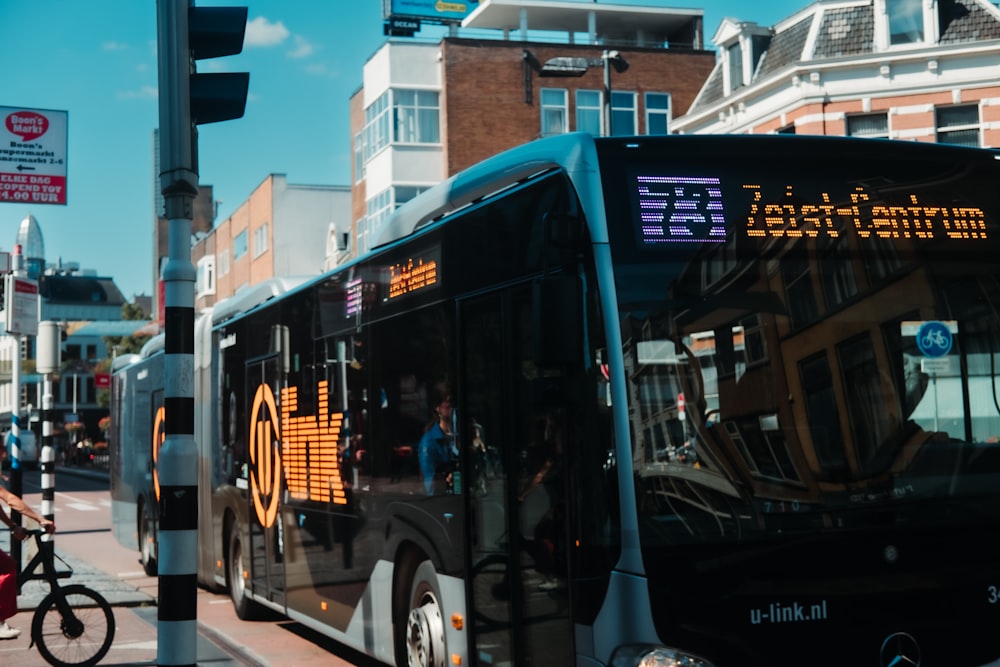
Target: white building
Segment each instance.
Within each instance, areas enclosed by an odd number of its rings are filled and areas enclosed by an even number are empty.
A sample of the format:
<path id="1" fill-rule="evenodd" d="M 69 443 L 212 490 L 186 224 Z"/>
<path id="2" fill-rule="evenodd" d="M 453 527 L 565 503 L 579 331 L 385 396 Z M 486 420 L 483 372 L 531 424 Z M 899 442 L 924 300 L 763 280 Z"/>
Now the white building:
<path id="1" fill-rule="evenodd" d="M 1000 139 L 1000 10 L 987 0 L 819 0 L 769 28 L 727 17 L 712 38 L 718 50 L 716 66 L 687 113 L 674 121 L 673 130 L 679 133 L 785 133 L 862 136 L 997 147 Z"/>

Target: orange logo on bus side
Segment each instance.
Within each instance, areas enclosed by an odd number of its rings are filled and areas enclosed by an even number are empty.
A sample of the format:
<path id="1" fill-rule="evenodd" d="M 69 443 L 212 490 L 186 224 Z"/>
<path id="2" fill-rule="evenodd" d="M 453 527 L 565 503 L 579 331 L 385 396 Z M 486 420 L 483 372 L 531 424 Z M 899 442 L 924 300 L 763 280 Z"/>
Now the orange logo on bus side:
<path id="1" fill-rule="evenodd" d="M 261 384 L 256 391 L 250 418 L 249 449 L 251 464 L 250 476 L 252 500 L 260 524 L 265 527 L 272 527 L 277 515 L 281 469 L 281 459 L 276 443 L 280 442 L 279 414 L 277 410 L 273 393 L 267 384 Z"/>
<path id="2" fill-rule="evenodd" d="M 271 387 L 266 384 L 259 385 L 254 399 L 250 426 L 251 490 L 256 514 L 262 526 L 270 527 L 276 519 L 280 494 L 280 482 L 283 472 L 288 496 L 294 499 L 346 505 L 347 501 L 339 464 L 339 444 L 344 414 L 329 412 L 328 381 L 317 382 L 317 415 L 295 415 L 298 409 L 298 387 L 286 387 L 281 390 L 281 408 L 279 413 Z"/>
<path id="3" fill-rule="evenodd" d="M 165 408 L 162 406 L 156 410 L 154 421 L 152 447 L 152 470 L 154 491 L 157 502 L 160 500 L 160 489 L 158 473 L 158 459 L 161 448 L 165 440 Z"/>
<path id="4" fill-rule="evenodd" d="M 317 415 L 291 416 L 298 410 L 298 387 L 282 388 L 282 406 L 281 410 L 284 438 L 282 442 L 286 471 L 286 482 L 289 494 L 292 498 L 324 503 L 347 504 L 346 496 L 339 466 L 339 446 L 343 416 L 340 412 L 331 414 L 329 410 L 329 383 L 325 380 L 317 382 Z"/>

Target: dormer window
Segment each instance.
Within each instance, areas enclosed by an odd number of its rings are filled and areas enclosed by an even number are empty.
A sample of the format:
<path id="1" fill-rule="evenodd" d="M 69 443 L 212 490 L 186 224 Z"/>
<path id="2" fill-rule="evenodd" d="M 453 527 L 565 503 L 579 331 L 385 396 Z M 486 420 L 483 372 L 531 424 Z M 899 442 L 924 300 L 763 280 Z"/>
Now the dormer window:
<path id="1" fill-rule="evenodd" d="M 728 56 L 729 90 L 735 90 L 745 85 L 743 60 L 742 53 L 742 44 L 738 41 L 727 48 Z"/>
<path id="2" fill-rule="evenodd" d="M 716 42 L 721 47 L 723 79 L 726 94 L 731 94 L 743 87 L 751 84 L 763 56 L 769 47 L 771 36 L 770 29 L 750 22 L 740 23 L 726 19 L 716 36 Z"/>
<path id="3" fill-rule="evenodd" d="M 886 12 L 889 31 L 889 42 L 891 46 L 919 43 L 923 42 L 925 38 L 923 0 L 885 0 Z"/>

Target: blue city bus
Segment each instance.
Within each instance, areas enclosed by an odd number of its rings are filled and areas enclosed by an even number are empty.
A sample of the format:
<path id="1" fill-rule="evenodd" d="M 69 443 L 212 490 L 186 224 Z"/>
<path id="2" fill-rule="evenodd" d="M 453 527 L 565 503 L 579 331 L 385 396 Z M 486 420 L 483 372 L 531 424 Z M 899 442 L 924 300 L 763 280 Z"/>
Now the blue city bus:
<path id="1" fill-rule="evenodd" d="M 196 436 L 200 453 L 200 583 L 229 593 L 240 618 L 271 609 L 390 665 L 685 665 L 695 667 L 842 665 L 1000 666 L 1000 269 L 1000 164 L 992 151 L 910 142 L 777 135 L 599 138 L 573 133 L 524 144 L 460 173 L 396 210 L 372 252 L 318 277 L 257 285 L 203 313 L 196 326 Z M 112 454 L 158 446 L 154 428 L 112 439 Z M 133 546 L 141 525 L 133 510 L 120 534 Z M 116 394 L 115 415 L 130 409 Z"/>

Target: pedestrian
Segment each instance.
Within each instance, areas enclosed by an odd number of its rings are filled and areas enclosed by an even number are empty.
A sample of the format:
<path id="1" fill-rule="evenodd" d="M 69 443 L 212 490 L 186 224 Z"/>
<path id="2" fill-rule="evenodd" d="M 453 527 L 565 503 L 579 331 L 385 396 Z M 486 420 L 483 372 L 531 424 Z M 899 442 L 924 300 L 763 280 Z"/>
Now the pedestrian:
<path id="1" fill-rule="evenodd" d="M 0 640 L 16 639 L 22 631 L 11 626 L 6 622 L 17 613 L 17 587 L 18 565 L 10 556 L 0 549 Z M 23 541 L 29 534 L 24 527 L 16 525 L 4 508 L 4 505 L 35 521 L 48 533 L 55 533 L 55 523 L 43 517 L 30 507 L 19 497 L 0 484 L 0 521 L 12 531 L 12 539 Z M 0 464 L 6 457 L 6 446 L 0 442 Z"/>

